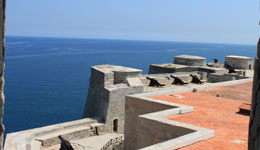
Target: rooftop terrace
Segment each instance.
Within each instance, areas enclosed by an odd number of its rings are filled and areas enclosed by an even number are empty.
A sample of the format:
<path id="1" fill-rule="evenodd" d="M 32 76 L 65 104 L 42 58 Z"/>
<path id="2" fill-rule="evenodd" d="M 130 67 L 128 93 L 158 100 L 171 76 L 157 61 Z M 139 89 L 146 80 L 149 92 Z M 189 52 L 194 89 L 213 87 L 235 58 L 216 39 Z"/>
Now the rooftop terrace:
<path id="1" fill-rule="evenodd" d="M 212 87 L 208 89 L 202 89 L 195 92 L 187 92 L 171 94 L 164 95 L 158 96 L 153 96 L 153 99 L 170 102 L 172 103 L 185 105 L 189 106 L 193 106 L 194 110 L 193 112 L 181 115 L 169 116 L 166 118 L 168 119 L 189 124 L 213 130 L 216 132 L 214 138 L 199 142 L 186 147 L 180 148 L 182 150 L 228 150 L 226 149 L 235 150 L 243 150 L 247 149 L 248 126 L 249 120 L 249 116 L 244 115 L 239 113 L 239 108 L 241 104 L 251 102 L 252 80 L 247 82 L 230 85 Z"/>

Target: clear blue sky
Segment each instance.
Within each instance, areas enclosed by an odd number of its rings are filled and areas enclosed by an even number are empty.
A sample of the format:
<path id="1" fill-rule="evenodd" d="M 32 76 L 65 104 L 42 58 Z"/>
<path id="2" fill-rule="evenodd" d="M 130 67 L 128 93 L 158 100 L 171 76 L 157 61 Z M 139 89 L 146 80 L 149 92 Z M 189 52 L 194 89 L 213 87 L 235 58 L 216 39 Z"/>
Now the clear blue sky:
<path id="1" fill-rule="evenodd" d="M 232 43 L 247 44 L 254 44 L 258 41 L 259 31 L 258 23 L 259 17 L 259 4 L 258 0 L 127 0 L 129 1 L 121 0 L 7 0 L 7 20 L 6 24 L 7 30 L 7 35 L 29 36 L 73 37 L 94 38 L 126 39 L 149 40 L 183 41 L 196 42 Z"/>

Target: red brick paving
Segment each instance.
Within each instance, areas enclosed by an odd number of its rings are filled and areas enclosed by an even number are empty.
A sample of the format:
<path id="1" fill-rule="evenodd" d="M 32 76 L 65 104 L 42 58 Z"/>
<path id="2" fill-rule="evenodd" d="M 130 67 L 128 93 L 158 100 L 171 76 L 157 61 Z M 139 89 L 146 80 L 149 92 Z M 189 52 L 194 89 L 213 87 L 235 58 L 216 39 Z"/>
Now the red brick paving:
<path id="1" fill-rule="evenodd" d="M 186 92 L 177 94 L 160 96 L 152 97 L 155 99 L 181 104 L 192 106 L 194 107 L 194 112 L 182 115 L 167 117 L 169 119 L 186 123 L 210 129 L 215 130 L 215 137 L 211 139 L 193 144 L 189 146 L 179 149 L 182 150 L 247 150 L 248 127 L 249 121 L 249 116 L 242 115 L 237 113 L 239 111 L 239 107 L 242 103 L 251 101 L 252 82 L 226 86 L 216 87 L 212 89 L 202 90 L 197 91 L 199 92 Z M 220 97 L 215 96 L 220 94 Z"/>

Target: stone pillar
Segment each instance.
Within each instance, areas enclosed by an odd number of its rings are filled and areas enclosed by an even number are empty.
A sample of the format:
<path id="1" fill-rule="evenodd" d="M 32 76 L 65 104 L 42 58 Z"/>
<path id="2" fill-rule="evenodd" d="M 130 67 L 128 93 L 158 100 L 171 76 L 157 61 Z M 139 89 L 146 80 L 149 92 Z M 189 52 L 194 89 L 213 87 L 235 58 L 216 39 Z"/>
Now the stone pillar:
<path id="1" fill-rule="evenodd" d="M 253 87 L 252 100 L 250 117 L 249 128 L 248 146 L 248 150 L 259 150 L 260 148 L 260 60 L 259 62 L 260 54 L 260 39 L 259 39 L 257 47 L 257 56 L 255 59 L 255 70 L 254 74 Z"/>
<path id="2" fill-rule="evenodd" d="M 0 0 L 0 145 L 0 150 L 4 149 L 3 148 L 3 139 L 4 127 L 2 122 L 3 118 L 4 100 L 4 95 L 3 91 L 4 85 L 4 73 L 5 65 L 4 61 L 5 53 L 5 16 L 6 0 Z"/>

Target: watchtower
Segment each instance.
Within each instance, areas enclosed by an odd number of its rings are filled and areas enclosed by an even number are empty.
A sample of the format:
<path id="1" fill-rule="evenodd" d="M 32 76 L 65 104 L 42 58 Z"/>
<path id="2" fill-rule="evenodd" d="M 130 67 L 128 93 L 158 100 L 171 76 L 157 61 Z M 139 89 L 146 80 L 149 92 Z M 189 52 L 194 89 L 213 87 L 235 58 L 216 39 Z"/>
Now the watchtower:
<path id="1" fill-rule="evenodd" d="M 244 56 L 240 56 L 231 55 L 227 56 L 225 58 L 225 65 L 227 68 L 238 69 L 253 70 L 253 58 Z"/>
<path id="2" fill-rule="evenodd" d="M 198 56 L 186 55 L 178 55 L 180 56 L 175 56 L 174 59 L 174 64 L 178 64 L 192 66 L 205 66 L 206 64 L 206 58 Z"/>
<path id="3" fill-rule="evenodd" d="M 111 65 L 101 65 L 97 66 L 93 66 L 91 69 L 91 73 L 90 84 L 86 103 L 83 118 L 92 117 L 99 117 L 103 118 L 105 125 L 105 132 L 112 133 L 112 132 L 123 133 L 124 131 L 125 102 L 125 96 L 130 94 L 143 93 L 143 85 L 140 78 L 142 71 L 137 69 L 119 66 Z"/>

